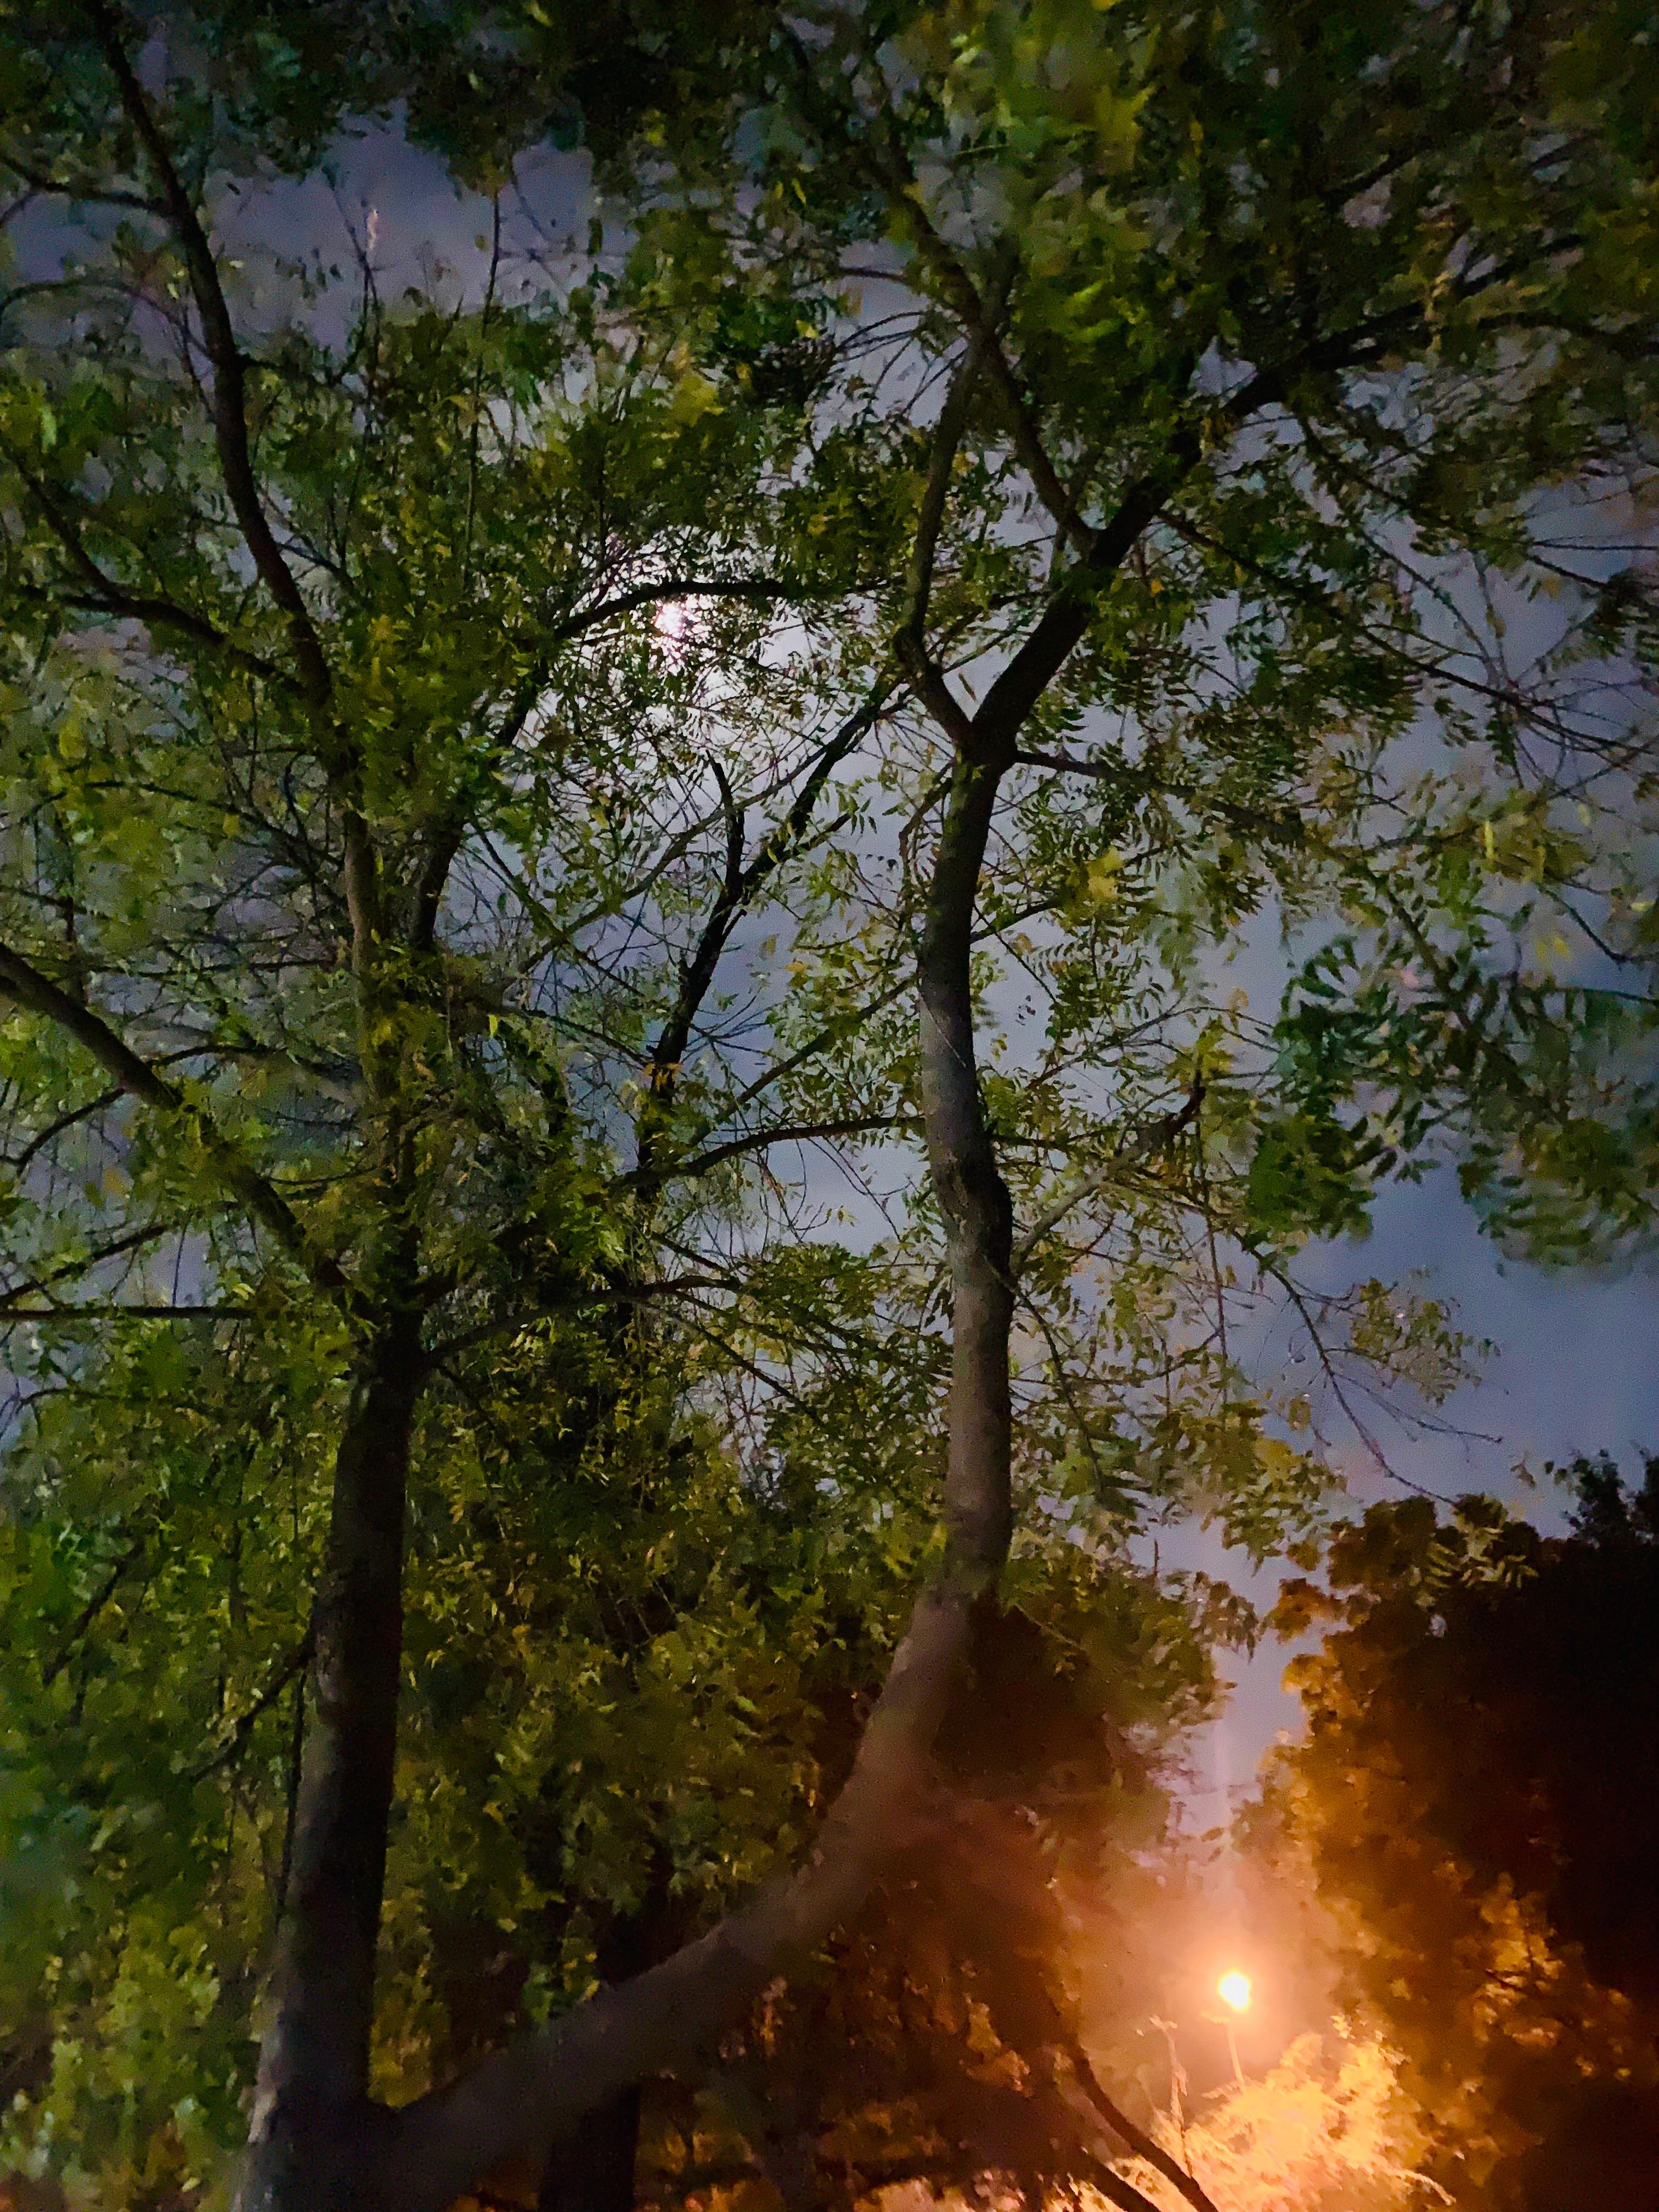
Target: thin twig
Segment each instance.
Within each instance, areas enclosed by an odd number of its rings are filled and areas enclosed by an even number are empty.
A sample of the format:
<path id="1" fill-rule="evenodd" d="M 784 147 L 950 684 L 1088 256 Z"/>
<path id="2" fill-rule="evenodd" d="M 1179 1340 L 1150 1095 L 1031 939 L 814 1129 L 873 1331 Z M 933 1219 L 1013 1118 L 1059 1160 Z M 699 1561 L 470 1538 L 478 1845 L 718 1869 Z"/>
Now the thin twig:
<path id="1" fill-rule="evenodd" d="M 206 1108 L 186 1096 L 134 1050 L 93 1008 L 68 994 L 13 948 L 0 944 L 0 994 L 57 1024 L 85 1049 L 131 1097 L 191 1127 L 223 1185 L 303 1267 L 318 1286 L 337 1293 L 347 1288 L 344 1276 L 332 1259 L 316 1251 L 285 1199 L 221 1130 Z"/>
<path id="2" fill-rule="evenodd" d="M 309 1665 L 314 1649 L 314 1629 L 308 1628 L 304 1637 L 284 1656 L 247 1710 L 240 1717 L 220 1747 L 185 1778 L 191 1785 L 198 1783 L 239 1756 L 257 1722 L 279 1698 L 283 1689 Z"/>
<path id="3" fill-rule="evenodd" d="M 141 1555 L 148 1538 L 142 1534 L 112 1567 L 105 1580 L 78 1614 L 58 1654 L 41 1669 L 42 1689 L 50 1687 L 73 1656 L 82 1637 L 110 1600 L 121 1580 Z"/>
<path id="4" fill-rule="evenodd" d="M 1127 1168 L 1139 1164 L 1173 1139 L 1198 1114 L 1205 1091 L 1201 1079 L 1196 1078 L 1184 1105 L 1139 1130 L 1114 1152 L 1110 1158 L 1063 1194 L 1040 1215 L 1013 1255 L 1012 1265 L 1016 1276 L 1024 1269 L 1037 1245 L 1069 1211 L 1111 1182 Z"/>

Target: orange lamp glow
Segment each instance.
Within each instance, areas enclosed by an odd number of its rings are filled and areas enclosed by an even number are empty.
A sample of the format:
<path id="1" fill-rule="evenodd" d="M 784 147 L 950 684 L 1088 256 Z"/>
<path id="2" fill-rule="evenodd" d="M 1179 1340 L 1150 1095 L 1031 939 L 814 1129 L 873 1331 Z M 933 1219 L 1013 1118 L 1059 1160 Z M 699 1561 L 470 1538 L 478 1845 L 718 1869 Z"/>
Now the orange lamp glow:
<path id="1" fill-rule="evenodd" d="M 1223 1974 L 1218 1984 L 1218 1992 L 1225 2004 L 1234 2011 L 1241 2014 L 1248 2009 L 1252 1999 L 1252 1983 L 1250 1978 L 1241 1971 L 1233 1970 Z"/>

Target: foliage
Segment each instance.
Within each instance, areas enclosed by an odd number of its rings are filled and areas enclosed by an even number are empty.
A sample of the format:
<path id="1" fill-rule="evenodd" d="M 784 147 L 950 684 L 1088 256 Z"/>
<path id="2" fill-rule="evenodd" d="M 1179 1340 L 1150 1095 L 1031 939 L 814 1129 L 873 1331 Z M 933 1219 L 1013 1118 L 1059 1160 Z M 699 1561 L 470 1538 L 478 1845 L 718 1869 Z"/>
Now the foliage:
<path id="1" fill-rule="evenodd" d="M 1219 2092 L 1184 2126 L 1164 2114 L 1158 2131 L 1165 2148 L 1182 2158 L 1218 2204 L 1233 2212 L 1401 2212 L 1440 2200 L 1440 2192 L 1416 2170 L 1424 2146 L 1414 2110 L 1400 2089 L 1395 2057 L 1381 2040 L 1346 2034 L 1299 2037 L 1265 2076 Z M 1178 2212 L 1182 2199 L 1151 2168 L 1134 2168 L 1135 2180 L 1157 2205 Z"/>
<path id="2" fill-rule="evenodd" d="M 1459 2203 L 1538 2211 L 1585 2201 L 1650 2203 L 1659 2086 L 1652 2056 L 1659 1958 L 1644 1865 L 1659 1825 L 1659 1778 L 1650 1743 L 1632 1720 L 1652 1693 L 1651 1611 L 1659 1592 L 1659 1466 L 1632 1496 L 1605 1459 L 1571 1469 L 1581 1501 L 1571 1534 L 1547 1538 L 1486 1499 L 1468 1498 L 1445 1520 L 1425 1499 L 1371 1510 L 1332 1544 L 1329 1597 L 1303 1585 L 1288 1589 L 1279 1618 L 1288 1633 L 1323 1623 L 1324 1642 L 1289 1670 L 1309 1718 L 1307 1741 L 1280 1753 L 1268 1802 L 1279 1848 L 1338 1915 L 1346 1989 L 1403 2053 L 1402 2086 L 1432 2119 L 1437 2148 L 1429 2169 Z"/>

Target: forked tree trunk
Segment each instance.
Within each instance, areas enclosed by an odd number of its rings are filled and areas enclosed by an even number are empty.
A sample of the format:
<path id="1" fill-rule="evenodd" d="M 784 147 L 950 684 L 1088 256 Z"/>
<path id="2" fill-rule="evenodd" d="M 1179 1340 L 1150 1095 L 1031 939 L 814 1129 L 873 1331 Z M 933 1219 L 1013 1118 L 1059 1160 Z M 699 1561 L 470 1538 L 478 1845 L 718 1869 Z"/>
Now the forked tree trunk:
<path id="1" fill-rule="evenodd" d="M 339 1454 L 329 1569 L 318 1613 L 319 1721 L 306 1762 L 290 1905 L 280 1938 L 274 2007 L 238 2212 L 440 2212 L 486 2173 L 566 2137 L 582 2146 L 556 2168 L 553 2190 L 618 2187 L 632 2089 L 658 2072 L 698 2063 L 758 1994 L 858 1907 L 886 1858 L 910 1836 L 926 1795 L 932 1747 L 970 1644 L 975 1602 L 995 1587 L 1011 1534 L 1009 1340 L 1012 1306 L 1010 1202 L 982 1107 L 975 1060 L 969 959 L 978 882 L 1000 780 L 1012 757 L 1012 738 L 961 748 L 940 835 L 919 966 L 923 1109 L 930 1169 L 941 1207 L 953 1286 L 953 1345 L 942 1569 L 919 1600 L 843 1786 L 806 1866 L 672 1957 L 482 2062 L 459 2080 L 394 2114 L 366 2098 L 374 1932 L 380 1906 L 395 1741 L 403 1507 L 417 1350 L 408 1328 L 378 1339 L 361 1378 Z"/>

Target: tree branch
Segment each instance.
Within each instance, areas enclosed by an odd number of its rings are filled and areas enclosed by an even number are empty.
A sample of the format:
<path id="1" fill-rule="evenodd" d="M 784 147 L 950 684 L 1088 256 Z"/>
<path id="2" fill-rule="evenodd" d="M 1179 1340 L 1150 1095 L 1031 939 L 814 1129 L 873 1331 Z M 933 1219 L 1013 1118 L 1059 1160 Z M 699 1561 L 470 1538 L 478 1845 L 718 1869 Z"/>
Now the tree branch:
<path id="1" fill-rule="evenodd" d="M 132 65 L 108 0 L 84 0 L 127 116 L 158 181 L 168 222 L 183 256 L 212 372 L 209 404 L 221 477 L 256 572 L 287 622 L 299 672 L 300 685 L 311 707 L 325 765 L 339 788 L 346 852 L 346 890 L 353 930 L 354 958 L 360 975 L 373 958 L 380 932 L 379 867 L 357 789 L 356 759 L 332 722 L 332 676 L 314 619 L 264 511 L 253 462 L 246 408 L 246 368 L 210 243 Z"/>
<path id="2" fill-rule="evenodd" d="M 160 216 L 168 212 L 163 204 L 149 196 L 112 189 L 86 179 L 59 179 L 27 165 L 10 150 L 0 149 L 0 165 L 9 170 L 34 192 L 92 204 L 117 207 Z"/>
<path id="3" fill-rule="evenodd" d="M 592 628 L 648 605 L 700 597 L 775 603 L 793 600 L 802 596 L 799 588 L 784 582 L 763 579 L 704 579 L 670 578 L 624 592 L 583 611 L 555 627 L 550 635 L 556 643 L 568 642 Z"/>
<path id="4" fill-rule="evenodd" d="M 148 1320 L 230 1322 L 246 1322 L 258 1318 L 248 1308 L 199 1304 L 86 1304 L 29 1308 L 7 1304 L 0 1306 L 0 1326 L 16 1322 L 71 1324 L 79 1322 L 128 1318 Z"/>
<path id="5" fill-rule="evenodd" d="M 21 1178 L 37 1157 L 66 1131 L 109 1109 L 123 1094 L 118 1086 L 104 1091 L 80 1106 L 66 1109 L 29 1139 L 19 1153 L 0 1158 L 0 1165 L 15 1178 Z"/>
<path id="6" fill-rule="evenodd" d="M 81 594 L 53 594 L 56 603 L 84 611 L 100 612 L 174 631 L 222 653 L 238 665 L 270 681 L 291 682 L 284 671 L 236 641 L 193 611 L 161 598 L 131 592 L 106 574 L 87 550 L 71 520 L 10 441 L 0 436 L 0 452 L 24 484 L 88 589 Z"/>
<path id="7" fill-rule="evenodd" d="M 866 147 L 867 163 L 892 201 L 896 193 L 926 259 L 939 279 L 948 303 L 968 331 L 983 365 L 989 371 L 1007 413 L 1015 447 L 1046 510 L 1083 559 L 1093 553 L 1096 533 L 1080 519 L 1078 492 L 1068 491 L 1047 452 L 1038 420 L 1001 343 L 998 329 L 1001 298 L 987 303 L 968 271 L 930 221 L 903 151 L 890 141 L 885 155 L 899 171 L 896 179 L 873 148 Z M 1004 294 L 1019 265 L 1017 240 L 1003 242 L 1006 273 L 998 289 Z"/>
<path id="8" fill-rule="evenodd" d="M 1116 1149 L 1109 1159 L 1065 1192 L 1038 1216 L 1013 1255 L 1012 1266 L 1017 1274 L 1023 1271 L 1036 1246 L 1069 1211 L 1110 1182 L 1125 1167 L 1144 1159 L 1166 1145 L 1196 1117 L 1205 1092 L 1202 1080 L 1196 1078 L 1183 1105 L 1138 1130 Z"/>
<path id="9" fill-rule="evenodd" d="M 499 1335 L 526 1328 L 559 1311 L 574 1311 L 593 1305 L 647 1304 L 657 1298 L 690 1295 L 705 1291 L 732 1291 L 737 1286 L 730 1277 L 687 1275 L 645 1283 L 584 1285 L 563 1295 L 539 1301 L 534 1308 L 497 1316 L 464 1330 L 422 1352 L 419 1362 L 425 1371 L 434 1370 L 459 1352 Z"/>
<path id="10" fill-rule="evenodd" d="M 777 1144 L 811 1141 L 887 1130 L 914 1130 L 921 1126 L 917 1117 L 887 1114 L 857 1116 L 817 1123 L 783 1124 L 726 1141 L 663 1170 L 664 1179 L 678 1180 L 703 1174 L 732 1158 Z M 637 1170 L 619 1178 L 623 1187 L 636 1182 Z"/>
<path id="11" fill-rule="evenodd" d="M 1158 2212 L 1151 2200 L 1103 2160 L 1097 2160 L 1091 2164 L 1088 2178 L 1094 2187 L 1121 2212 Z"/>
<path id="12" fill-rule="evenodd" d="M 0 1292 L 0 1320 L 21 1318 L 15 1309 L 15 1301 L 35 1291 L 50 1296 L 52 1285 L 143 1248 L 145 1244 L 173 1232 L 174 1224 L 146 1224 L 41 1274 L 13 1284 Z M 63 1308 L 51 1308 L 50 1311 L 59 1312 Z"/>
<path id="13" fill-rule="evenodd" d="M 852 753 L 887 711 L 896 687 L 885 678 L 821 751 L 790 808 L 744 867 L 741 857 L 742 823 L 722 770 L 715 765 L 728 831 L 724 881 L 693 951 L 682 963 L 680 987 L 647 1063 L 647 1097 L 638 1123 L 638 1160 L 629 1179 L 637 1188 L 651 1188 L 667 1172 L 666 1131 L 678 1078 L 696 1021 L 735 924 L 759 890 L 804 839 L 818 799 L 834 769 Z"/>
<path id="14" fill-rule="evenodd" d="M 246 416 L 246 367 L 210 244 L 126 52 L 118 25 L 106 0 L 82 0 L 118 88 L 124 109 L 160 185 L 160 203 L 183 255 L 213 374 L 210 402 L 221 472 L 241 532 L 259 576 L 289 623 L 305 688 L 315 704 L 325 702 L 332 688 L 327 662 L 308 608 L 264 513 L 252 462 Z"/>
<path id="15" fill-rule="evenodd" d="M 83 1636 L 110 1600 L 121 1580 L 142 1554 L 148 1537 L 139 1536 L 112 1567 L 105 1579 L 79 1613 L 58 1654 L 41 1669 L 41 1688 L 48 1689 L 71 1659 Z"/>
<path id="16" fill-rule="evenodd" d="M 778 1973 L 805 1955 L 864 1896 L 879 1863 L 912 1829 L 920 1813 L 926 1756 L 969 1642 L 970 1603 L 965 1589 L 945 1580 L 922 1595 L 862 1738 L 851 1777 L 831 1808 L 809 1863 L 663 1965 L 599 1994 L 570 2014 L 486 2059 L 464 2078 L 363 2129 L 354 2144 L 342 2146 L 343 2175 L 359 2169 L 374 2193 L 360 2200 L 407 2212 L 440 2212 L 477 2176 L 514 2155 L 532 2154 L 586 2112 L 634 2082 L 695 2059 Z"/>
<path id="17" fill-rule="evenodd" d="M 284 1656 L 246 1711 L 236 1721 L 224 1743 L 212 1754 L 185 1778 L 192 1786 L 238 1757 L 258 1719 L 276 1701 L 286 1686 L 309 1665 L 315 1648 L 314 1629 L 308 1628 L 304 1637 Z"/>
<path id="18" fill-rule="evenodd" d="M 1215 2204 L 1194 2178 L 1125 2113 L 1104 2089 L 1080 2041 L 1073 2037 L 1064 2048 L 1085 2095 L 1109 2128 L 1133 2154 L 1150 2166 L 1174 2187 L 1194 2212 L 1218 2212 Z"/>
<path id="19" fill-rule="evenodd" d="M 206 1108 L 192 1101 L 133 1051 L 114 1029 L 91 1008 L 70 995 L 13 949 L 0 943 L 0 994 L 62 1028 L 113 1078 L 125 1093 L 191 1128 L 222 1185 L 303 1268 L 317 1286 L 337 1295 L 347 1288 L 346 1279 L 333 1260 L 315 1251 L 284 1198 L 220 1130 Z"/>

